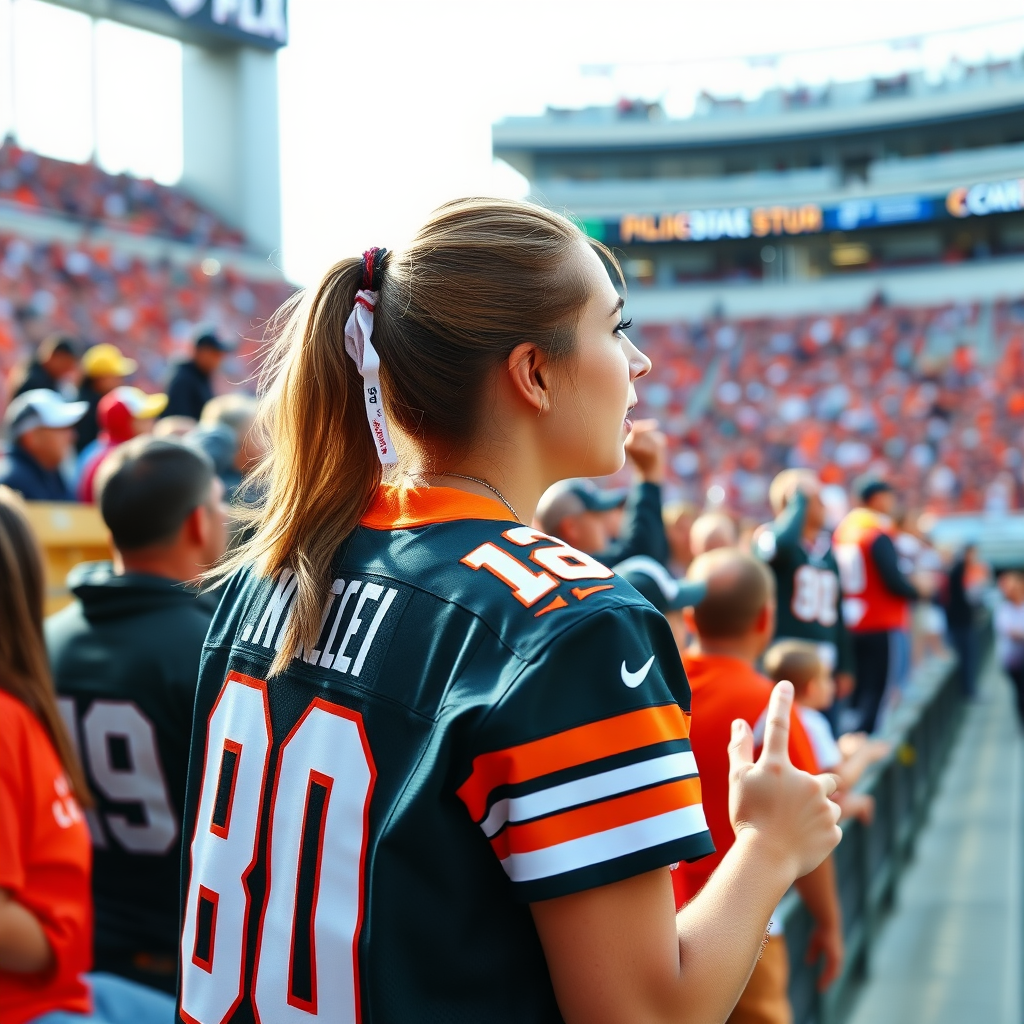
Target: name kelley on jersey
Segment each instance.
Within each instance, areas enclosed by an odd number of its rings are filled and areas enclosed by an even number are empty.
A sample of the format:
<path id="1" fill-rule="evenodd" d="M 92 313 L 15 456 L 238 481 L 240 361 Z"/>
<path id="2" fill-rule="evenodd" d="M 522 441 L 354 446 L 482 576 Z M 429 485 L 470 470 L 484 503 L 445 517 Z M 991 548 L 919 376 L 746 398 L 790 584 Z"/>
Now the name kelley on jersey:
<path id="1" fill-rule="evenodd" d="M 316 647 L 308 651 L 300 648 L 295 657 L 310 664 L 353 676 L 359 676 L 381 628 L 399 593 L 398 589 L 359 579 L 346 580 L 338 578 L 333 581 L 322 615 L 320 637 Z M 272 650 L 279 650 L 285 634 L 298 581 L 292 571 L 285 568 L 281 573 L 261 614 L 250 617 L 241 632 L 241 640 Z"/>

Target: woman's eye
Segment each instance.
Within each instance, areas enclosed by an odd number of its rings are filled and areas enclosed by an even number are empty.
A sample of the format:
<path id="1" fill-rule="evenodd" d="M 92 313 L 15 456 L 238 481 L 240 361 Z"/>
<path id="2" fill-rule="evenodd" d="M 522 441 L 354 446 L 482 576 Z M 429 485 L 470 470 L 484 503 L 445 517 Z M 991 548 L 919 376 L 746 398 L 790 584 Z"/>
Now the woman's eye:
<path id="1" fill-rule="evenodd" d="M 620 333 L 624 332 L 628 330 L 632 327 L 632 318 L 628 319 L 630 320 L 620 321 L 615 330 L 616 333 Z"/>

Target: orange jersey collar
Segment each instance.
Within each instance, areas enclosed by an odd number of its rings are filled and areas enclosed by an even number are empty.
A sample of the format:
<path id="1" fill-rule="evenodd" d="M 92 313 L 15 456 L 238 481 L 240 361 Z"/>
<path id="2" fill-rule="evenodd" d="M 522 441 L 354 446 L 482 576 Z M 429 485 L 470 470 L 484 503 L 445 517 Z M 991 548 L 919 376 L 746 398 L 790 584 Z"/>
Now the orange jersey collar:
<path id="1" fill-rule="evenodd" d="M 432 524 L 465 520 L 495 520 L 516 522 L 510 511 L 496 499 L 484 497 L 453 488 L 441 487 L 419 488 L 382 484 L 361 520 L 361 525 L 372 529 L 385 530 L 408 529 Z"/>

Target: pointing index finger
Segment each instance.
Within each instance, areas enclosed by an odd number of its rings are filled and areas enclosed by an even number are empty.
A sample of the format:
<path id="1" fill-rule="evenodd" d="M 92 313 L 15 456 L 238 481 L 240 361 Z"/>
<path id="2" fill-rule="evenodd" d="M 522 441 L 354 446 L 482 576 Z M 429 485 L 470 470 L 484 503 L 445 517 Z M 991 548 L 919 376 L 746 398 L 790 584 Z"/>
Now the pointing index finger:
<path id="1" fill-rule="evenodd" d="M 766 722 L 763 747 L 761 757 L 773 760 L 789 760 L 788 748 L 790 725 L 790 717 L 794 695 L 794 689 L 791 682 L 785 680 L 776 684 L 772 691 L 766 714 Z"/>

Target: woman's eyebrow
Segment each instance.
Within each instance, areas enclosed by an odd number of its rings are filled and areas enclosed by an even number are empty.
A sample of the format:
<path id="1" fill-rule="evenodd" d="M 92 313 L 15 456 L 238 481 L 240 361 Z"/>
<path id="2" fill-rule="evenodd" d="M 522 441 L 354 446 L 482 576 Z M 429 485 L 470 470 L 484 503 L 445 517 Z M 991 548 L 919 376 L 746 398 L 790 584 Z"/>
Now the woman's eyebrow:
<path id="1" fill-rule="evenodd" d="M 624 298 L 620 296 L 616 304 L 612 310 L 609 314 L 609 316 L 617 316 L 624 305 Z"/>

